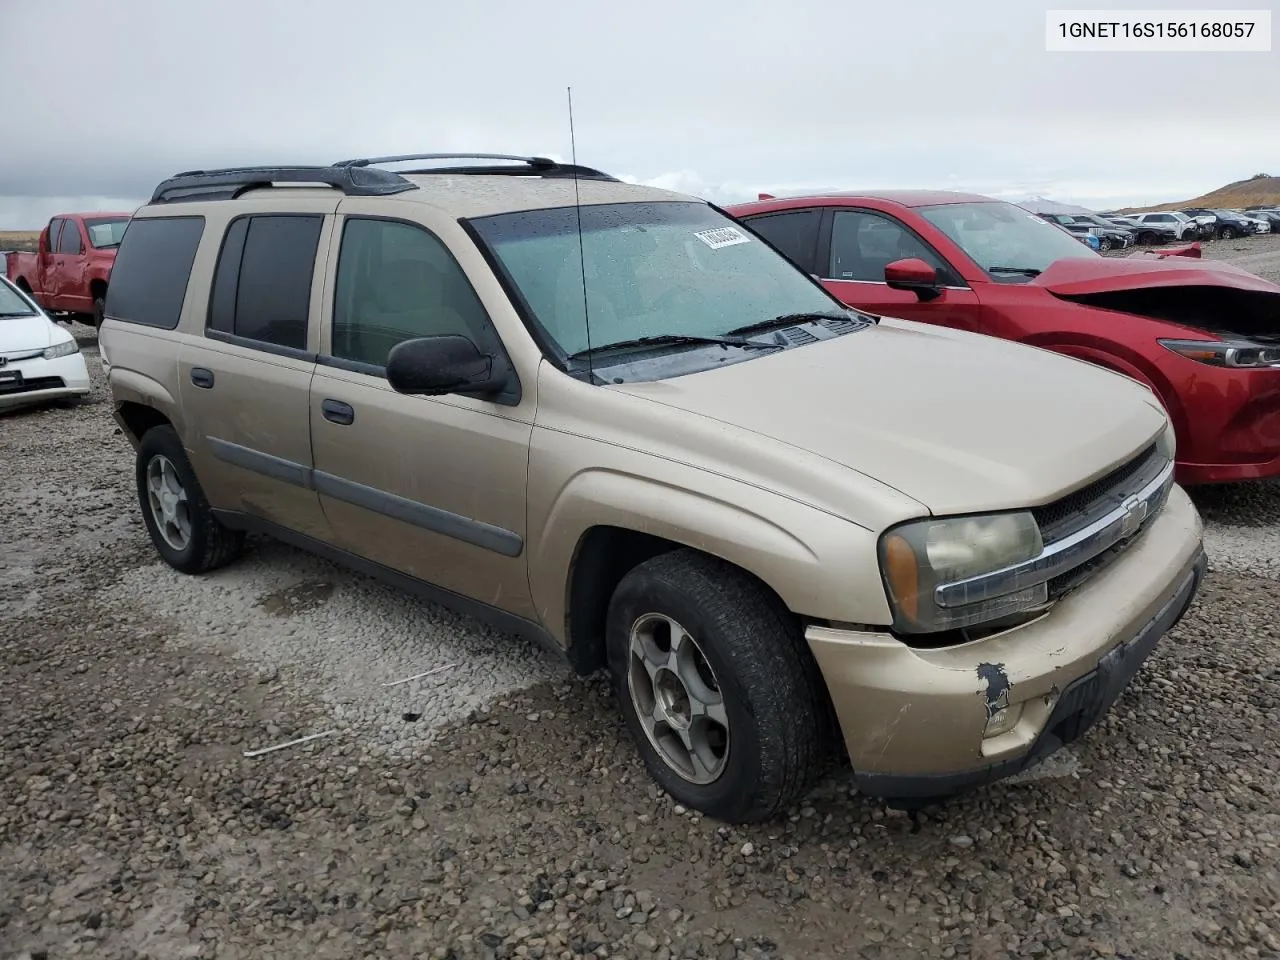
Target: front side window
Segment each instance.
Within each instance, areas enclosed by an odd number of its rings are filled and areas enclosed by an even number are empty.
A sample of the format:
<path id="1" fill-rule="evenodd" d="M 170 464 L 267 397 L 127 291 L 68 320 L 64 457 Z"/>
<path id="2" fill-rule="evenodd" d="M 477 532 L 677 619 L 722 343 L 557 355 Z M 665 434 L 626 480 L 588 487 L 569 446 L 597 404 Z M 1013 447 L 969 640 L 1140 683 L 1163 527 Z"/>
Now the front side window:
<path id="1" fill-rule="evenodd" d="M 129 218 L 86 218 L 85 224 L 90 244 L 95 248 L 102 249 L 118 246 L 129 222 Z"/>
<path id="2" fill-rule="evenodd" d="M 129 322 L 169 329 L 175 328 L 179 320 L 192 266 L 206 224 L 202 216 L 144 218 L 134 221 L 124 237 L 113 265 L 105 305 L 105 316 Z"/>
<path id="3" fill-rule="evenodd" d="M 263 343 L 299 350 L 306 348 L 312 279 L 323 217 L 319 215 L 251 215 L 234 220 L 227 230 L 215 272 L 210 299 L 208 328 Z M 125 236 L 126 245 L 134 227 L 130 227 Z"/>
<path id="4" fill-rule="evenodd" d="M 884 215 L 863 211 L 842 210 L 834 213 L 830 246 L 830 259 L 827 276 L 836 280 L 885 282 L 884 270 L 889 263 L 908 258 L 919 258 L 942 273 L 947 272 L 943 263 L 934 252 L 902 224 Z"/>
<path id="5" fill-rule="evenodd" d="M 83 249 L 78 225 L 72 220 L 65 220 L 63 228 L 58 243 L 57 252 L 70 255 L 79 255 Z"/>
<path id="6" fill-rule="evenodd" d="M 335 294 L 331 351 L 333 357 L 384 367 L 390 350 L 399 343 L 412 338 L 453 334 L 464 335 L 483 346 L 492 346 L 489 317 L 464 273 L 445 245 L 422 227 L 401 222 L 353 217 L 346 220 L 340 247 Z"/>
<path id="7" fill-rule="evenodd" d="M 1055 261 L 1066 258 L 1091 258 L 1100 256 L 1071 234 L 1012 204 L 1002 201 L 984 201 L 933 205 L 917 208 L 918 212 L 953 241 L 982 269 L 998 282 L 1026 282 L 1046 269 Z"/>
<path id="8" fill-rule="evenodd" d="M 645 337 L 718 337 L 744 326 L 769 321 L 783 315 L 812 312 L 849 317 L 849 311 L 787 259 L 705 203 L 689 201 L 603 203 L 581 207 L 581 235 L 574 206 L 525 211 L 480 218 L 470 221 L 525 302 L 536 323 L 559 351 L 568 356 Z"/>

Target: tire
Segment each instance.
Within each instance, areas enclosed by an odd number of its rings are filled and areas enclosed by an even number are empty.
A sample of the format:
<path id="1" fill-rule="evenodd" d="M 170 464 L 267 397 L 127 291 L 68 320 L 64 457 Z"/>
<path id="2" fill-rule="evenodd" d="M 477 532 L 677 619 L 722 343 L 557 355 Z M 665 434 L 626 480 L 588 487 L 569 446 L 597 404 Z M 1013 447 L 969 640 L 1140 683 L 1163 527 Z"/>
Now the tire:
<path id="1" fill-rule="evenodd" d="M 1144 232 L 1139 234 L 1138 241 L 1140 244 L 1147 245 L 1155 245 L 1156 235 L 1152 232 Z"/>
<path id="2" fill-rule="evenodd" d="M 1104 237 L 1099 240 L 1099 248 L 1101 252 L 1109 252 L 1112 248 L 1112 243 L 1110 239 Z"/>
<path id="3" fill-rule="evenodd" d="M 605 630 L 608 664 L 624 720 L 652 778 L 679 803 L 724 822 L 745 823 L 773 818 L 805 795 L 821 773 L 826 760 L 831 714 L 822 677 L 805 643 L 798 621 L 764 588 L 737 567 L 695 551 L 682 549 L 649 559 L 626 574 L 611 597 Z M 705 719 L 687 726 L 690 735 L 701 728 L 704 743 L 727 739 L 721 756 L 703 765 L 701 783 L 689 750 L 678 745 L 670 721 L 650 735 L 636 702 L 658 703 L 659 677 L 675 677 L 674 671 L 660 667 L 654 674 L 632 650 L 633 629 L 641 636 L 656 622 L 654 634 L 660 640 L 663 618 L 675 621 L 703 656 L 710 675 L 699 670 L 692 685 L 684 686 L 688 706 L 699 683 L 704 694 L 718 687 L 725 728 Z M 669 756 L 683 756 L 687 770 L 682 774 Z M 712 737 L 720 728 L 728 732 L 724 738 Z"/>
<path id="4" fill-rule="evenodd" d="M 148 430 L 142 438 L 136 457 L 136 481 L 139 504 L 147 530 L 157 551 L 165 562 L 178 571 L 193 575 L 211 571 L 227 564 L 238 557 L 244 546 L 244 533 L 226 528 L 214 516 L 191 466 L 176 431 L 169 425 L 161 425 Z M 186 538 L 175 535 L 183 531 L 163 530 L 149 492 L 150 472 L 156 469 L 175 480 L 185 496 L 184 509 L 176 515 L 186 514 Z"/>
<path id="5" fill-rule="evenodd" d="M 93 328 L 98 329 L 101 325 L 103 320 L 105 307 L 105 300 L 104 296 L 98 296 L 94 298 L 92 309 L 90 322 Z"/>
<path id="6" fill-rule="evenodd" d="M 1221 239 L 1228 240 L 1235 238 L 1235 229 L 1229 226 L 1225 226 L 1221 228 L 1220 235 Z"/>

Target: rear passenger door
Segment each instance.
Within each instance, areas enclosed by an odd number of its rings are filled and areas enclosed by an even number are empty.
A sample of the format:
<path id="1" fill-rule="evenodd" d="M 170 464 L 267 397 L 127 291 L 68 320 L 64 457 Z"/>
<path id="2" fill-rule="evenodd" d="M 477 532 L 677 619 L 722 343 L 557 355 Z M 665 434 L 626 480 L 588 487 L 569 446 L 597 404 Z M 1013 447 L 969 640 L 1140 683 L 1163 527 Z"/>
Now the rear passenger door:
<path id="1" fill-rule="evenodd" d="M 507 356 L 483 300 L 441 235 L 463 245 L 472 243 L 453 220 L 434 217 L 426 205 L 413 205 L 426 224 L 402 220 L 405 203 L 362 198 L 341 203 L 343 219 L 335 229 L 331 296 L 327 303 L 326 338 L 312 384 L 310 408 L 316 487 L 339 544 L 357 556 L 516 615 L 535 620 L 525 563 L 526 487 L 535 399 L 528 390 L 490 399 L 457 396 L 406 396 L 393 391 L 383 369 L 392 346 L 409 338 L 446 334 L 468 335 L 484 352 Z M 491 297 L 497 287 L 480 284 Z"/>
<path id="2" fill-rule="evenodd" d="M 204 336 L 185 339 L 179 355 L 179 376 L 188 447 L 204 490 L 213 507 L 246 514 L 322 541 L 330 539 L 329 527 L 311 482 L 312 455 L 308 408 L 309 387 L 315 367 L 319 330 L 311 318 L 323 294 L 324 264 L 336 201 L 298 200 L 280 202 L 270 213 L 238 215 L 227 222 L 209 283 Z"/>

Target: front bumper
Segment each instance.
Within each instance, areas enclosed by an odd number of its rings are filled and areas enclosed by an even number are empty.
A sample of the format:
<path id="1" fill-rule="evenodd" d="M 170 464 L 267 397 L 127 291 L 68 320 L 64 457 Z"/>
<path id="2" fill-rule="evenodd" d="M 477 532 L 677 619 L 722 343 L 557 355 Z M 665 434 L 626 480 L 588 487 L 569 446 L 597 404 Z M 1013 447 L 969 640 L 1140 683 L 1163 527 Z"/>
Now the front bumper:
<path id="1" fill-rule="evenodd" d="M 1059 601 L 1049 614 L 1021 628 L 958 646 L 933 650 L 911 648 L 887 633 L 809 626 L 805 636 L 825 678 L 840 725 L 856 784 L 863 793 L 897 799 L 942 797 L 1021 772 L 1080 736 L 1105 714 L 1162 635 L 1178 621 L 1194 598 L 1206 568 L 1200 517 L 1183 490 L 1174 486 L 1164 510 L 1140 538 L 1094 578 Z M 1002 705 L 1022 711 L 1019 721 L 1007 732 L 986 736 L 988 716 Z"/>
<path id="2" fill-rule="evenodd" d="M 10 361 L 0 368 L 0 410 L 55 399 L 87 395 L 91 390 L 91 382 L 83 354 L 79 352 L 47 361 L 41 356 Z"/>

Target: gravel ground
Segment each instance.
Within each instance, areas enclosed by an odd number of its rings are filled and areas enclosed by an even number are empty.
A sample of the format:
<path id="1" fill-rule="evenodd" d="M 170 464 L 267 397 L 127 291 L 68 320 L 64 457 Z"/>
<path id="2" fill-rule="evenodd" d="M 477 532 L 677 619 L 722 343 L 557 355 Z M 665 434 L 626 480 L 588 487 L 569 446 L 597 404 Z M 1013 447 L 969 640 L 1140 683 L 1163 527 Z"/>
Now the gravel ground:
<path id="1" fill-rule="evenodd" d="M 9 958 L 451 958 L 771 958 L 1280 957 L 1280 617 L 1280 483 L 1197 491 L 1213 566 L 1204 594 L 1100 727 L 1034 775 L 968 796 L 912 820 L 829 781 L 780 823 L 729 829 L 674 805 L 649 782 L 599 679 L 577 680 L 545 653 L 283 546 L 259 541 L 239 564 L 202 579 L 183 578 L 159 564 L 137 515 L 129 448 L 110 420 L 95 348 L 86 348 L 97 383 L 91 403 L 0 416 L 0 623 L 4 696 L 0 701 L 0 957 Z M 1280 267 L 1280 242 L 1260 239 L 1209 245 L 1212 256 L 1236 244 Z M 251 759 L 242 752 L 329 730 L 316 741 Z M 430 669 L 440 672 L 405 684 L 383 685 Z"/>

